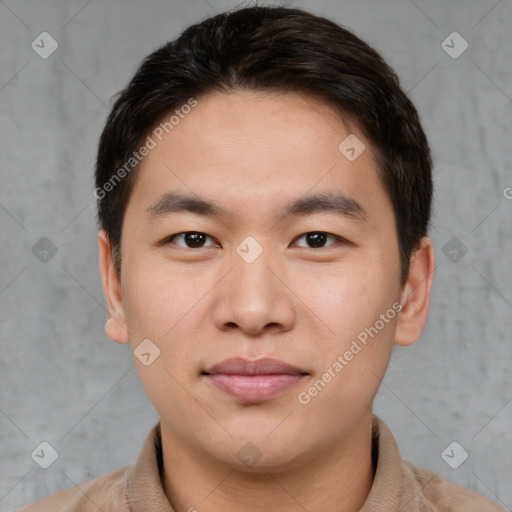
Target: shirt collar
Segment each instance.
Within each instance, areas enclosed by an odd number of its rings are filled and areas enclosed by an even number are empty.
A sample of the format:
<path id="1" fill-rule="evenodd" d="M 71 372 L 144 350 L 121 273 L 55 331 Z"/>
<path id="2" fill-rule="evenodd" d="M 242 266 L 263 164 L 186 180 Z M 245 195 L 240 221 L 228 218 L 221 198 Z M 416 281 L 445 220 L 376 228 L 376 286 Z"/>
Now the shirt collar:
<path id="1" fill-rule="evenodd" d="M 359 512 L 397 512 L 400 508 L 402 499 L 404 478 L 401 454 L 395 439 L 391 432 L 384 422 L 377 416 L 373 414 L 372 421 L 372 429 L 373 451 L 374 456 L 377 460 L 375 474 L 372 486 L 365 502 Z"/>
<path id="2" fill-rule="evenodd" d="M 402 461 L 398 446 L 391 432 L 382 420 L 378 416 L 372 415 L 372 449 L 376 466 L 374 480 L 369 494 L 360 512 L 395 512 L 399 510 L 403 492 L 403 472 Z M 132 512 L 145 512 L 149 510 L 156 512 L 174 512 L 163 489 L 161 481 L 162 458 L 160 421 L 151 430 L 145 441 L 134 468 L 128 479 L 126 492 L 128 504 Z"/>
<path id="3" fill-rule="evenodd" d="M 144 443 L 134 468 L 128 479 L 126 494 L 130 512 L 145 512 L 149 511 L 160 512 L 174 512 L 164 491 L 161 480 L 162 458 L 161 440 L 160 421 L 151 430 Z"/>

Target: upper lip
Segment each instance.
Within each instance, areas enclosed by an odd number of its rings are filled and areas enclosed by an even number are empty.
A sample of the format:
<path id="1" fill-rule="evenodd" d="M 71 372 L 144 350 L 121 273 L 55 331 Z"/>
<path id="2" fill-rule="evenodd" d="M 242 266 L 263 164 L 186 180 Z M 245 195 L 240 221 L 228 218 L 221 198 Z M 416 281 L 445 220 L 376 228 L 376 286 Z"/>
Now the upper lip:
<path id="1" fill-rule="evenodd" d="M 301 374 L 306 375 L 306 372 L 292 365 L 276 359 L 270 358 L 263 358 L 255 360 L 249 360 L 238 357 L 224 360 L 206 369 L 202 374 L 240 374 L 251 375 L 274 374 Z"/>

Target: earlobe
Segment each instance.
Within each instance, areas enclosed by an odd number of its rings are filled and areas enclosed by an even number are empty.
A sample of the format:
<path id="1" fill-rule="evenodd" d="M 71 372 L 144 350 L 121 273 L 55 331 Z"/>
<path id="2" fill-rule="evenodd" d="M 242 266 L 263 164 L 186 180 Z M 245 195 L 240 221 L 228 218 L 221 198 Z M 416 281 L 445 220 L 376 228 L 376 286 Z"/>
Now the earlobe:
<path id="1" fill-rule="evenodd" d="M 402 291 L 401 299 L 402 309 L 398 317 L 394 340 L 395 344 L 405 346 L 412 345 L 420 336 L 426 323 L 428 315 L 431 289 L 433 280 L 435 264 L 432 240 L 428 237 L 424 237 L 421 241 L 421 245 L 412 256 L 407 281 Z"/>
<path id="2" fill-rule="evenodd" d="M 115 268 L 112 257 L 111 245 L 106 231 L 102 229 L 98 234 L 100 272 L 103 287 L 105 295 L 109 317 L 105 326 L 105 332 L 109 338 L 118 343 L 130 343 L 129 334 L 126 322 L 121 290 L 120 277 Z"/>

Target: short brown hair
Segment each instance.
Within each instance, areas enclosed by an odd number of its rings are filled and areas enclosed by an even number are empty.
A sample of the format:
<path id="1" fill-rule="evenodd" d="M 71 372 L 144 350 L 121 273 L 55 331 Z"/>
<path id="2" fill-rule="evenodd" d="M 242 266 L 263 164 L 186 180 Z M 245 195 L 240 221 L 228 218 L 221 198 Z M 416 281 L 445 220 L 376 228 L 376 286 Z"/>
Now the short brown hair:
<path id="1" fill-rule="evenodd" d="M 398 76 L 376 51 L 347 29 L 329 20 L 298 9 L 256 6 L 221 13 L 189 27 L 175 41 L 169 42 L 146 57 L 125 89 L 119 93 L 101 136 L 97 155 L 95 196 L 98 200 L 98 223 L 107 233 L 112 247 L 116 269 L 120 273 L 121 261 L 120 247 L 123 217 L 137 174 L 137 165 L 114 183 L 115 173 L 122 168 L 144 141 L 151 129 L 168 114 L 191 100 L 214 90 L 225 91 L 236 88 L 301 92 L 322 99 L 357 124 L 371 142 L 378 159 L 381 180 L 393 206 L 399 243 L 402 285 L 407 277 L 411 255 L 418 247 L 429 226 L 432 194 L 431 159 L 430 149 L 415 107 L 400 87 Z M 111 184 L 105 194 L 107 182 Z"/>

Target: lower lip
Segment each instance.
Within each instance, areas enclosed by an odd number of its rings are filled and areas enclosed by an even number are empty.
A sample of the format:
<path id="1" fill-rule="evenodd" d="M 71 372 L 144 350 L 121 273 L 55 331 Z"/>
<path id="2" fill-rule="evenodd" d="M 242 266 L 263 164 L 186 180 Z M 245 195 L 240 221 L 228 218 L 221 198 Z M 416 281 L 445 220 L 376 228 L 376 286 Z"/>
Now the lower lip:
<path id="1" fill-rule="evenodd" d="M 304 375 L 300 374 L 268 374 L 252 375 L 230 374 L 215 374 L 206 376 L 211 383 L 219 389 L 245 402 L 258 403 L 269 399 L 275 396 L 299 382 Z"/>

